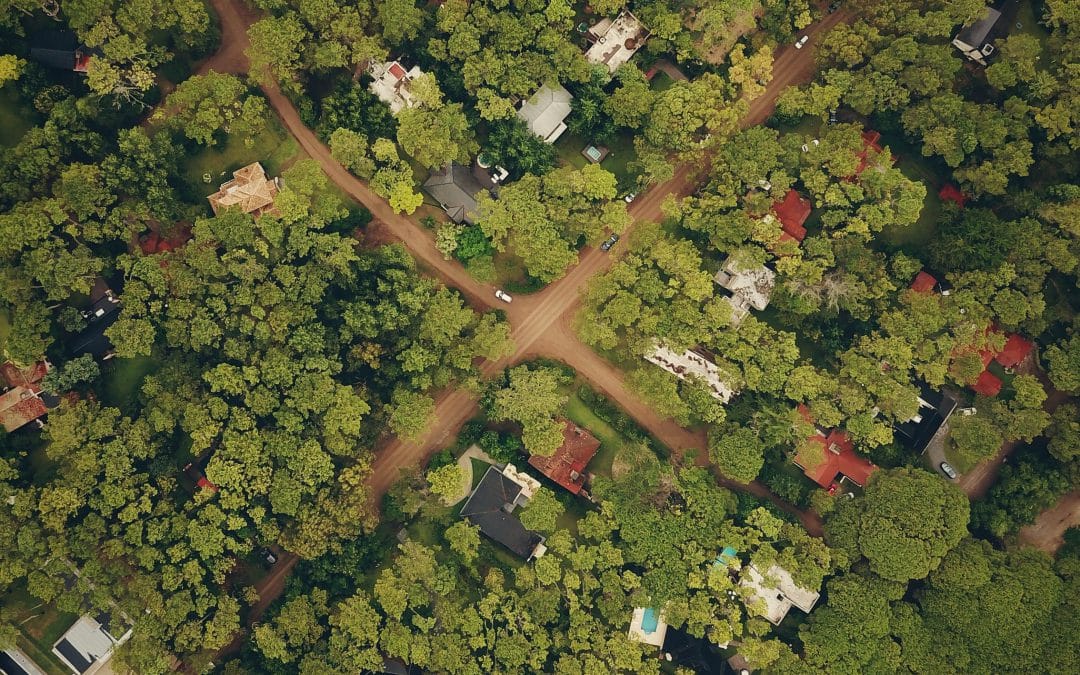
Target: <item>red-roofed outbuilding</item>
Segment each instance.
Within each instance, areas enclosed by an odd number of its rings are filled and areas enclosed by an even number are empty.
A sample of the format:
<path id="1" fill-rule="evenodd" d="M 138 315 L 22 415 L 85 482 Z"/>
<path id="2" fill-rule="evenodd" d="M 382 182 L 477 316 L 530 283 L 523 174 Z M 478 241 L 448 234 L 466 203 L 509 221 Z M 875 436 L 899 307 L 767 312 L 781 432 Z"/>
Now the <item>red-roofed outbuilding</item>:
<path id="1" fill-rule="evenodd" d="M 998 395 L 1003 385 L 1002 381 L 996 376 L 988 371 L 983 371 L 975 383 L 971 387 L 972 390 L 979 394 L 989 397 L 994 397 Z"/>
<path id="2" fill-rule="evenodd" d="M 928 293 L 933 292 L 938 283 L 937 279 L 932 275 L 924 271 L 920 271 L 916 276 L 910 286 L 911 289 L 921 293 Z"/>
<path id="3" fill-rule="evenodd" d="M 1001 351 L 997 354 L 995 358 L 1000 365 L 1007 368 L 1011 368 L 1020 364 L 1030 354 L 1035 345 L 1030 341 L 1016 333 L 1012 333 L 1008 337 Z"/>
<path id="4" fill-rule="evenodd" d="M 945 185 L 939 190 L 938 197 L 944 202 L 948 201 L 955 203 L 958 207 L 963 208 L 968 197 L 954 185 L 950 183 Z"/>
<path id="5" fill-rule="evenodd" d="M 552 456 L 531 455 L 528 463 L 553 481 L 574 494 L 579 494 L 583 488 L 586 480 L 586 468 L 589 462 L 596 454 L 601 442 L 586 430 L 579 427 L 568 420 L 562 420 L 564 442 Z"/>

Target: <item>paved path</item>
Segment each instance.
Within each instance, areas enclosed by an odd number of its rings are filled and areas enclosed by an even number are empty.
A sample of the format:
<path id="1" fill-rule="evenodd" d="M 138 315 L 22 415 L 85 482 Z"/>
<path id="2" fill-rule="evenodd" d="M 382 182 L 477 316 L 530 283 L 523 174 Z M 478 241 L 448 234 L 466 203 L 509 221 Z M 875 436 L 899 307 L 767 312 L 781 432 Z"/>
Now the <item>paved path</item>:
<path id="1" fill-rule="evenodd" d="M 557 357 L 576 369 L 578 373 L 629 413 L 637 422 L 675 452 L 694 449 L 700 462 L 706 460 L 704 432 L 687 430 L 659 415 L 627 389 L 621 372 L 578 340 L 570 325 L 580 303 L 579 293 L 591 278 L 607 270 L 615 258 L 592 247 L 582 250 L 579 263 L 563 278 L 532 296 L 518 296 L 510 306 L 496 302 L 493 287 L 476 282 L 458 262 L 446 261 L 435 248 L 432 235 L 409 218 L 393 212 L 387 202 L 333 159 L 327 147 L 302 123 L 295 108 L 274 83 L 263 85 L 263 90 L 285 127 L 309 156 L 319 163 L 329 178 L 348 195 L 365 206 L 392 236 L 402 241 L 424 268 L 461 292 L 476 307 L 498 307 L 506 311 L 517 350 L 510 357 L 497 362 L 483 362 L 480 373 L 489 377 L 507 366 L 540 355 Z M 423 464 L 432 453 L 448 445 L 463 423 L 479 412 L 477 398 L 461 389 L 448 389 L 437 394 L 434 420 L 427 434 L 416 442 L 393 438 L 378 447 L 368 488 L 375 500 L 398 478 L 400 468 Z M 246 29 L 260 14 L 237 0 L 210 0 L 221 21 L 222 47 L 196 71 L 244 73 L 249 64 L 244 52 L 249 46 Z M 815 71 L 812 49 L 795 50 L 787 45 L 776 51 L 772 80 L 762 95 L 751 103 L 742 126 L 760 125 L 772 112 L 778 95 L 789 85 L 809 82 Z M 682 163 L 676 169 L 672 178 L 642 193 L 629 210 L 635 222 L 660 220 L 662 203 L 669 195 L 686 196 L 698 186 L 700 163 Z M 779 499 L 758 482 L 747 486 L 722 479 L 721 483 L 771 500 L 781 508 L 798 516 L 809 532 L 821 535 L 821 524 L 815 513 L 800 511 Z M 296 563 L 291 554 L 284 554 L 272 576 L 259 586 L 260 605 L 276 596 L 285 573 Z M 823 32 L 850 16 L 842 11 L 829 15 L 807 31 L 812 43 Z"/>
<path id="2" fill-rule="evenodd" d="M 1055 506 L 1043 512 L 1038 516 L 1033 524 L 1023 527 L 1020 531 L 1020 540 L 1024 543 L 1051 554 L 1055 553 L 1064 542 L 1063 537 L 1065 531 L 1071 527 L 1080 527 L 1080 490 L 1075 490 L 1062 497 Z"/>

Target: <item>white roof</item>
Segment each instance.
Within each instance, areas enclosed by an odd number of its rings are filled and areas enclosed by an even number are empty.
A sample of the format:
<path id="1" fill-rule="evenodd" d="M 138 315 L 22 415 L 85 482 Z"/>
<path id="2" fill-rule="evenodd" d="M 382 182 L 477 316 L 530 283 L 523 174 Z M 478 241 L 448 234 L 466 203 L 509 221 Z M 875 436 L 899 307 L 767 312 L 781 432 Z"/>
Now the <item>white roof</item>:
<path id="1" fill-rule="evenodd" d="M 661 343 L 657 342 L 652 351 L 644 356 L 646 360 L 674 374 L 680 379 L 685 379 L 687 375 L 696 375 L 704 380 L 709 387 L 714 398 L 727 403 L 735 393 L 723 378 L 717 365 L 697 352 L 690 350 L 680 353 L 672 351 Z"/>
<path id="2" fill-rule="evenodd" d="M 369 73 L 374 77 L 369 86 L 369 90 L 389 106 L 394 116 L 404 108 L 413 106 L 414 101 L 408 86 L 411 81 L 421 76 L 423 72 L 418 66 L 414 66 L 408 71 L 397 61 L 373 62 L 369 67 Z"/>
<path id="3" fill-rule="evenodd" d="M 624 9 L 619 14 L 615 20 L 605 18 L 590 28 L 589 33 L 597 39 L 584 54 L 590 63 L 606 65 L 610 72 L 614 73 L 618 67 L 627 62 L 645 42 L 649 32 L 632 13 Z"/>
<path id="4" fill-rule="evenodd" d="M 538 480 L 527 474 L 516 469 L 513 464 L 507 464 L 501 473 L 507 478 L 518 484 L 522 489 L 518 498 L 531 499 L 540 488 L 541 484 Z"/>
<path id="5" fill-rule="evenodd" d="M 665 620 L 664 612 L 661 609 L 657 614 L 657 625 L 654 631 L 647 633 L 643 631 L 642 625 L 646 608 L 637 607 L 633 610 L 632 621 L 628 632 L 628 636 L 631 640 L 658 647 L 662 647 L 664 643 L 668 626 Z"/>
<path id="6" fill-rule="evenodd" d="M 760 311 L 765 309 L 768 305 L 775 286 L 776 273 L 764 265 L 750 269 L 744 269 L 735 261 L 733 257 L 729 257 L 721 271 L 716 274 L 714 281 L 731 292 L 736 299 L 744 301 L 732 305 L 747 304 Z"/>
<path id="7" fill-rule="evenodd" d="M 740 582 L 741 586 L 754 590 L 752 602 L 759 601 L 765 604 L 763 615 L 771 622 L 778 625 L 784 618 L 793 605 L 804 612 L 810 612 L 820 597 L 820 593 L 798 586 L 793 580 L 789 572 L 775 564 L 770 567 L 764 577 L 752 563 L 747 569 L 747 573 Z"/>
<path id="8" fill-rule="evenodd" d="M 529 127 L 532 132 L 548 143 L 553 143 L 567 128 L 563 121 L 571 112 L 570 101 L 574 98 L 563 86 L 556 84 L 554 88 L 545 84 L 527 101 L 522 102 L 517 114 Z"/>
<path id="9" fill-rule="evenodd" d="M 81 675 L 93 669 L 96 664 L 107 660 L 111 655 L 114 647 L 118 642 L 98 621 L 88 615 L 83 615 L 75 622 L 53 646 L 53 653 L 77 675 Z"/>

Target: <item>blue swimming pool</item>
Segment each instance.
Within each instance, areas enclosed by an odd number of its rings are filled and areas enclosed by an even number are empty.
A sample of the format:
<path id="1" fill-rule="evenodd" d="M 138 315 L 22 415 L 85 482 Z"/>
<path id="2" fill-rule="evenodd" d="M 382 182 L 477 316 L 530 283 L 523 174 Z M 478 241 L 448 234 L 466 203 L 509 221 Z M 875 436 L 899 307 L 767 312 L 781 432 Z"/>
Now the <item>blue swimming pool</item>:
<path id="1" fill-rule="evenodd" d="M 641 627 L 643 633 L 650 634 L 656 631 L 658 624 L 658 617 L 656 611 L 651 608 L 647 608 L 644 610 Z"/>

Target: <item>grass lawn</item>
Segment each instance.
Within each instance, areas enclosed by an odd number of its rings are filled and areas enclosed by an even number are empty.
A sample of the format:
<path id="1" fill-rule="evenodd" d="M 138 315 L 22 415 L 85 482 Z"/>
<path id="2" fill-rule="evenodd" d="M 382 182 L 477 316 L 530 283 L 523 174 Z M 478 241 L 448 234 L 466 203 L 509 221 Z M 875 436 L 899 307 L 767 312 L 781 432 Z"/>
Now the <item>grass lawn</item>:
<path id="1" fill-rule="evenodd" d="M 650 85 L 651 89 L 656 92 L 662 92 L 674 85 L 675 80 L 669 76 L 666 72 L 658 71 L 651 80 Z"/>
<path id="2" fill-rule="evenodd" d="M 78 617 L 73 614 L 62 612 L 53 606 L 42 603 L 22 588 L 14 588 L 4 596 L 2 603 L 4 608 L 12 613 L 11 620 L 17 627 L 20 633 L 17 640 L 17 646 L 21 649 L 43 669 L 51 675 L 66 675 L 70 672 L 51 651 L 53 645 Z"/>
<path id="3" fill-rule="evenodd" d="M 158 369 L 162 363 L 158 358 L 151 356 L 141 356 L 133 358 L 115 358 L 110 360 L 104 368 L 102 386 L 97 390 L 104 404 L 118 408 L 126 414 L 134 414 L 141 385 L 145 377 Z"/>
<path id="4" fill-rule="evenodd" d="M 301 151 L 293 138 L 287 134 L 276 119 L 272 119 L 254 139 L 254 143 L 249 148 L 239 136 L 228 136 L 225 142 L 212 147 L 194 146 L 188 156 L 181 164 L 181 172 L 188 191 L 194 196 L 202 198 L 216 191 L 221 183 L 228 179 L 233 171 L 255 161 L 261 162 L 270 176 L 276 176 Z M 203 176 L 208 173 L 212 177 L 209 183 L 204 182 Z"/>
<path id="5" fill-rule="evenodd" d="M 613 141 L 603 145 L 608 148 L 609 153 L 600 164 L 601 167 L 613 173 L 621 186 L 632 183 L 636 178 L 636 174 L 630 173 L 627 164 L 637 158 L 633 145 L 633 135 L 629 133 L 624 133 L 617 136 Z M 585 156 L 581 154 L 583 149 L 593 142 L 567 131 L 558 140 L 554 145 L 561 163 L 570 165 L 579 169 L 587 166 L 590 162 Z"/>
<path id="6" fill-rule="evenodd" d="M 488 469 L 491 465 L 484 461 L 470 456 L 470 460 L 472 472 L 472 477 L 470 489 L 474 490 L 483 478 Z"/>
<path id="7" fill-rule="evenodd" d="M 8 309 L 0 306 L 0 345 L 4 344 L 10 332 L 11 326 L 10 321 L 10 317 Z"/>
<path id="8" fill-rule="evenodd" d="M 589 464 L 589 468 L 593 473 L 607 477 L 611 477 L 611 468 L 614 456 L 626 446 L 627 441 L 616 429 L 596 415 L 592 410 L 577 394 L 576 390 L 569 395 L 566 409 L 567 417 L 580 426 L 589 430 L 601 443 L 599 451 Z"/>
<path id="9" fill-rule="evenodd" d="M 0 119 L 5 120 L 0 126 L 0 147 L 12 147 L 18 144 L 23 135 L 40 121 L 40 115 L 29 105 L 21 100 L 14 83 L 0 88 Z"/>

